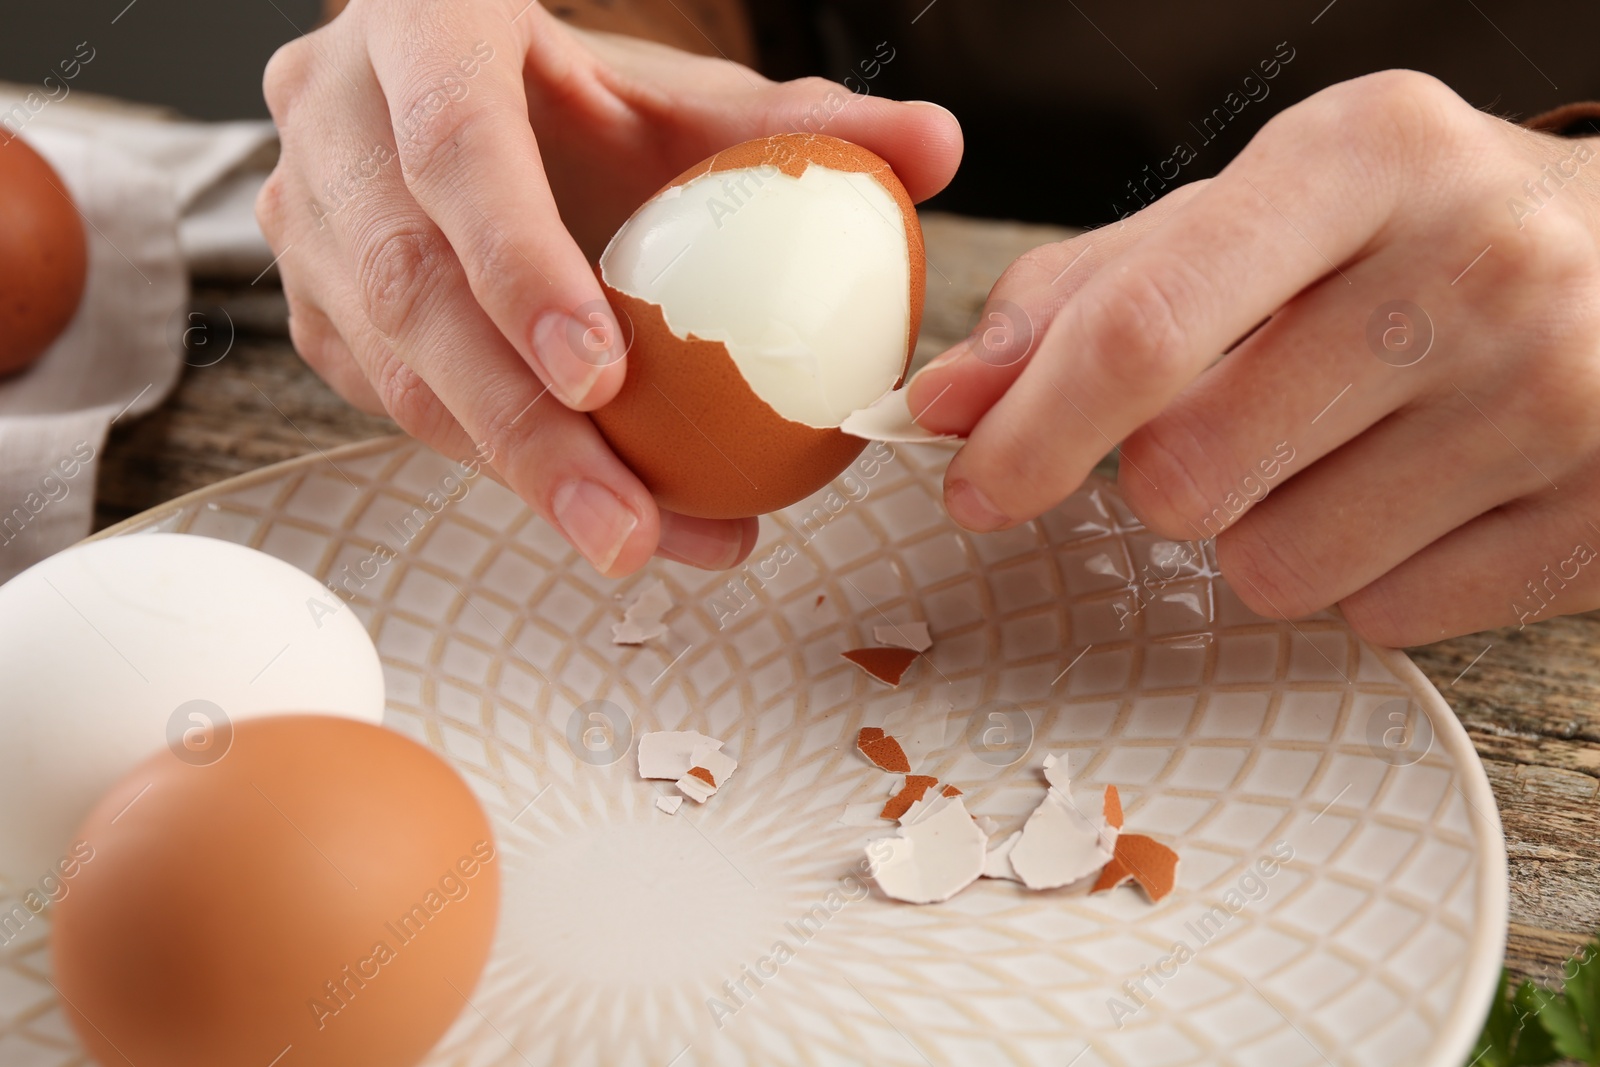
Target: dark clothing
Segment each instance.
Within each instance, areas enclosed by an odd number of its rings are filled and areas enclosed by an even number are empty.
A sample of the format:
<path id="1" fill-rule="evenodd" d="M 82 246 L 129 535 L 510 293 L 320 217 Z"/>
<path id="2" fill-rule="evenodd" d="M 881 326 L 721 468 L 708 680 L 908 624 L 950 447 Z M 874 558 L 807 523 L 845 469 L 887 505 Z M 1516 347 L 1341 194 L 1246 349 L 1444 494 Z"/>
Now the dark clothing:
<path id="1" fill-rule="evenodd" d="M 966 137 L 966 157 L 951 187 L 928 206 L 971 214 L 1083 225 L 1105 223 L 1139 208 L 1154 191 L 1215 174 L 1276 112 L 1331 84 L 1377 70 L 1404 66 L 1437 75 L 1476 107 L 1519 121 L 1570 101 L 1600 99 L 1600 3 L 1590 0 L 1236 0 L 1227 4 L 1153 0 L 867 0 L 757 0 L 752 6 L 765 72 L 778 78 L 818 72 L 881 96 L 937 101 L 957 113 Z"/>

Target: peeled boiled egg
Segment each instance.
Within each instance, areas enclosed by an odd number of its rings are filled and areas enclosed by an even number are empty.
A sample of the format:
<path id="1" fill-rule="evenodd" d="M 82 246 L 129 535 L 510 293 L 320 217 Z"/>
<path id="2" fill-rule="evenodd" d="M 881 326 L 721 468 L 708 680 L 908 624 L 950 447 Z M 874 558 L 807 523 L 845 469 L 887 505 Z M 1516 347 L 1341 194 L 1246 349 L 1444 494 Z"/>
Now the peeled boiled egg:
<path id="1" fill-rule="evenodd" d="M 225 1065 L 320 1067 L 406 1067 L 419 1061 L 465 1007 L 489 953 L 499 913 L 499 860 L 486 816 L 465 782 L 433 752 L 395 732 L 370 724 L 326 716 L 280 715 L 240 723 L 228 754 L 214 763 L 193 766 L 164 749 L 123 776 L 92 809 L 76 833 L 84 854 L 55 909 L 51 940 L 55 983 L 78 1036 L 101 1066 L 219 1067 Z"/>
<path id="2" fill-rule="evenodd" d="M 681 175 L 642 206 L 618 231 L 600 258 L 600 279 L 626 339 L 631 333 L 626 380 L 615 399 L 591 415 L 609 443 L 667 509 L 698 517 L 729 518 L 762 514 L 798 501 L 839 475 L 866 443 L 839 430 L 847 416 L 876 402 L 901 382 L 915 345 L 924 296 L 924 251 L 920 226 L 910 197 L 885 161 L 859 146 L 827 136 L 787 134 L 747 142 L 719 153 Z"/>
<path id="3" fill-rule="evenodd" d="M 87 542 L 42 561 L 0 587 L 0 809 L 0 878 L 19 886 L 36 884 L 70 854 L 73 829 L 105 790 L 139 761 L 166 748 L 199 765 L 225 754 L 233 729 L 252 716 L 293 707 L 380 723 L 384 706 L 383 672 L 375 649 L 361 621 L 342 599 L 294 566 L 252 548 L 205 537 L 154 532 Z"/>
<path id="4" fill-rule="evenodd" d="M 0 376 L 22 369 L 43 354 L 71 321 L 84 291 L 87 274 L 87 247 L 84 229 L 64 182 L 47 162 L 24 141 L 6 131 L 0 135 Z"/>

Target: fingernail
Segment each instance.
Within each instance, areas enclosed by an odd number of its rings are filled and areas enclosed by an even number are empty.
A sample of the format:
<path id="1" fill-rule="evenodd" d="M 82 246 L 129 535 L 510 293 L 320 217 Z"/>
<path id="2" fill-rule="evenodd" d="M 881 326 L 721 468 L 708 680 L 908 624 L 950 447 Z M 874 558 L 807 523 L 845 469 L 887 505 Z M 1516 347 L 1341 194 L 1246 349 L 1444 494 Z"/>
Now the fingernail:
<path id="1" fill-rule="evenodd" d="M 932 400 L 925 400 L 919 408 L 916 402 L 920 399 L 914 391 L 918 386 L 918 382 L 929 372 L 954 363 L 963 353 L 963 348 L 959 346 L 943 353 L 915 372 L 905 386 L 906 396 L 912 403 L 913 411 L 923 411 Z"/>
<path id="2" fill-rule="evenodd" d="M 640 520 L 618 497 L 605 487 L 588 480 L 575 480 L 563 484 L 553 493 L 551 506 L 555 521 L 570 542 L 602 574 L 609 572 Z"/>
<path id="3" fill-rule="evenodd" d="M 537 370 L 562 402 L 569 407 L 579 407 L 586 399 L 606 366 L 619 358 L 617 331 L 607 328 L 605 323 L 588 323 L 561 311 L 551 310 L 536 320 L 532 340 L 532 351 Z"/>
<path id="4" fill-rule="evenodd" d="M 913 380 L 924 372 L 951 365 L 965 354 L 968 342 L 964 342 L 942 353 L 925 365 L 913 376 Z"/>
<path id="5" fill-rule="evenodd" d="M 660 532 L 658 544 L 658 554 L 675 561 L 708 570 L 723 570 L 733 566 L 742 548 L 743 535 L 736 529 L 730 529 L 727 524 L 711 520 L 692 518 L 663 510 L 660 515 Z"/>
<path id="6" fill-rule="evenodd" d="M 945 494 L 946 508 L 951 517 L 964 528 L 978 532 L 986 532 L 999 529 L 1009 524 L 1010 519 L 997 509 L 982 491 L 964 479 L 950 483 Z"/>

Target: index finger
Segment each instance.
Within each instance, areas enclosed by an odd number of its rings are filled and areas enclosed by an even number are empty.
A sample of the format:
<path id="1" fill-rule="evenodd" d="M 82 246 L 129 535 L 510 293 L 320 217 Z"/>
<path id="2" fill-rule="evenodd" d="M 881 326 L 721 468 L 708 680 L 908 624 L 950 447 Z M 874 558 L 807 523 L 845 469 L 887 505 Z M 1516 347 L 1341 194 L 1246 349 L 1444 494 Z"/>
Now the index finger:
<path id="1" fill-rule="evenodd" d="M 1002 529 L 1039 515 L 1075 489 L 1105 454 L 1155 415 L 1233 342 L 1317 280 L 1357 256 L 1393 211 L 1399 192 L 1369 179 L 1376 169 L 1367 134 L 1352 124 L 1343 102 L 1312 99 L 1268 126 L 1213 182 L 1136 245 L 1101 268 L 1061 309 L 1013 386 L 981 419 L 945 474 L 946 507 L 957 522 L 972 530 Z M 1307 160 L 1307 142 L 1327 148 L 1323 160 Z M 1304 124 L 1291 136 L 1287 127 L 1295 119 Z"/>
<path id="2" fill-rule="evenodd" d="M 624 341 L 584 254 L 565 228 L 551 192 L 530 121 L 523 71 L 526 54 L 549 18 L 538 4 L 519 0 L 492 0 L 468 5 L 394 6 L 389 17 L 376 20 L 369 38 L 369 58 L 387 100 L 408 190 L 446 237 L 465 270 L 471 292 L 503 334 L 567 406 L 585 411 L 601 406 L 614 395 L 623 380 Z M 430 43 L 422 50 L 415 45 L 420 35 Z"/>

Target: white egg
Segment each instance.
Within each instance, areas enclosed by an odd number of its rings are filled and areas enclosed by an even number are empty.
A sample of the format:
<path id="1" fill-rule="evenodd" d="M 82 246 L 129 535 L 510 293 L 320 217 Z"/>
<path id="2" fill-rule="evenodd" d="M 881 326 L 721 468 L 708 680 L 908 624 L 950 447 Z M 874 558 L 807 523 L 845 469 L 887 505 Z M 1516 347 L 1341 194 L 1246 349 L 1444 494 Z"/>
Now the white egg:
<path id="1" fill-rule="evenodd" d="M 233 722 L 276 711 L 318 711 L 379 724 L 384 709 L 384 684 L 377 652 L 362 623 L 339 597 L 298 568 L 252 548 L 201 536 L 154 533 L 117 537 L 78 545 L 34 566 L 0 587 L 0 878 L 18 893 L 51 874 L 70 848 L 73 831 L 105 790 L 140 761 L 166 744 L 188 762 L 200 764 L 225 757 Z"/>

